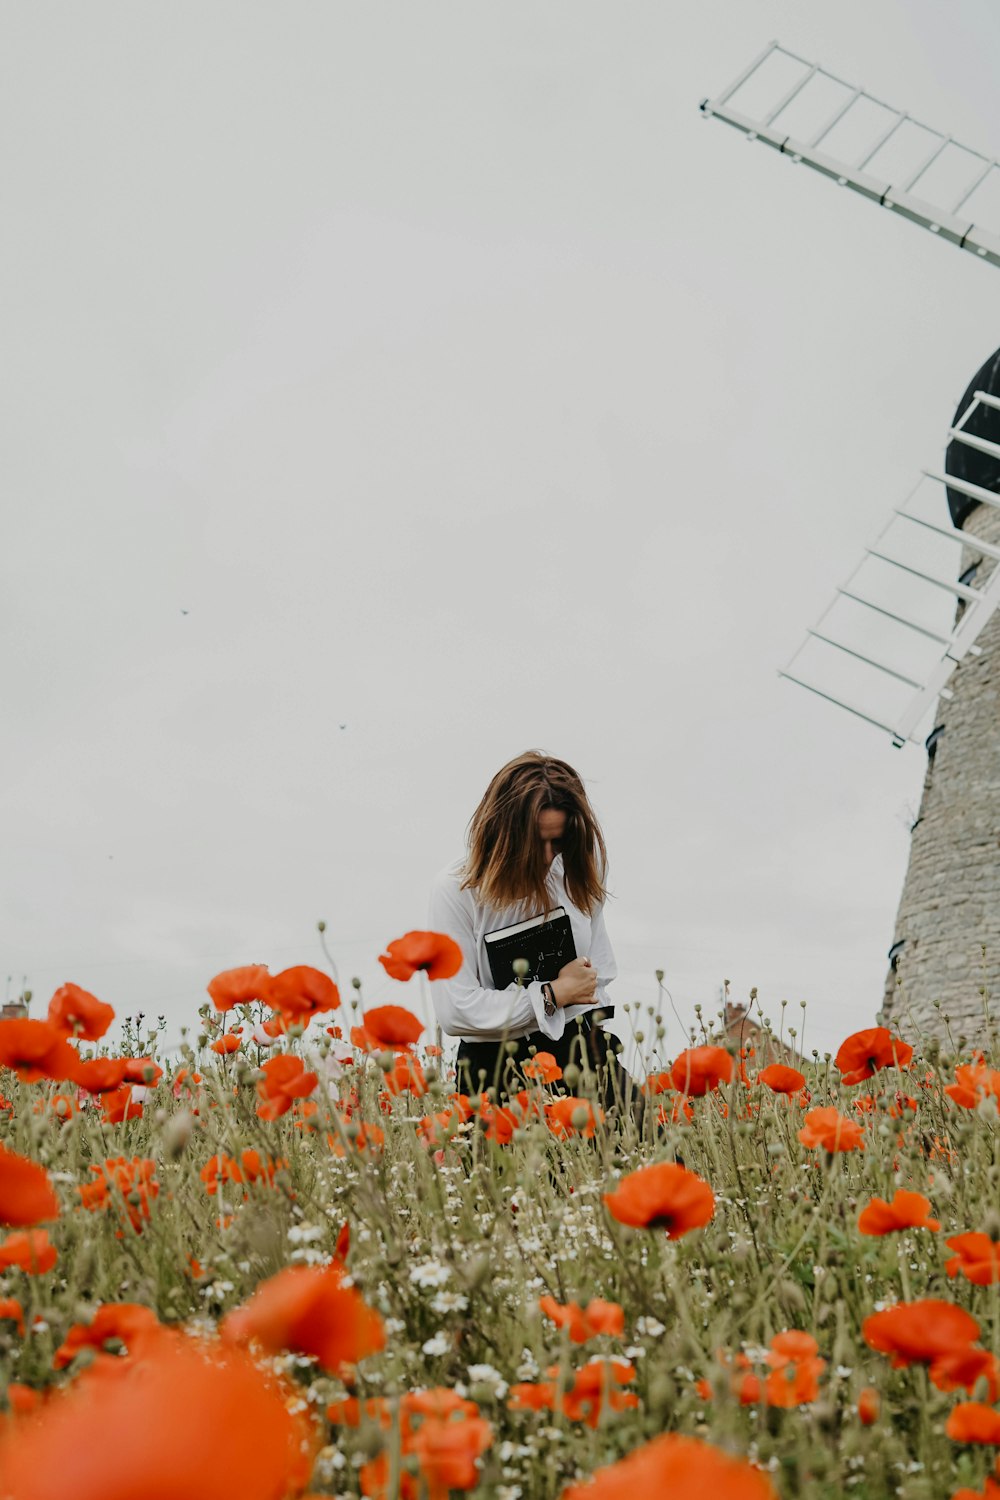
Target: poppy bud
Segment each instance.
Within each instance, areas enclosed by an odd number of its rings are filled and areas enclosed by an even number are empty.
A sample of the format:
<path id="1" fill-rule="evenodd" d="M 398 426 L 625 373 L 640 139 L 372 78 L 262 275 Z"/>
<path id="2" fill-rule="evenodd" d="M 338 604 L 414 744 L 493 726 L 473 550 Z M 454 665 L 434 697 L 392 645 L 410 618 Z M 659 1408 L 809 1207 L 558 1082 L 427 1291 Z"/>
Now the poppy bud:
<path id="1" fill-rule="evenodd" d="M 394 1054 L 389 1050 L 381 1051 L 377 1056 L 377 1062 L 380 1069 L 386 1074 L 393 1070 L 395 1062 Z"/>
<path id="2" fill-rule="evenodd" d="M 359 992 L 362 986 L 362 980 L 356 976 L 351 979 L 351 986 Z"/>
<path id="3" fill-rule="evenodd" d="M 857 1405 L 858 1417 L 863 1426 L 872 1426 L 877 1419 L 880 1411 L 880 1397 L 878 1392 L 874 1387 L 866 1386 L 859 1393 Z"/>
<path id="4" fill-rule="evenodd" d="M 655 976 L 658 983 L 662 983 L 664 978 L 664 969 L 655 969 Z"/>
<path id="5" fill-rule="evenodd" d="M 575 1091 L 579 1084 L 580 1078 L 580 1071 L 576 1064 L 570 1063 L 563 1071 L 564 1082 L 569 1090 Z"/>
<path id="6" fill-rule="evenodd" d="M 523 958 L 515 958 L 512 963 L 512 971 L 521 983 L 530 971 L 530 965 L 527 959 Z"/>
<path id="7" fill-rule="evenodd" d="M 321 934 L 325 932 L 326 928 L 326 924 L 325 920 L 320 919 L 317 923 L 317 929 Z"/>
<path id="8" fill-rule="evenodd" d="M 189 1110 L 181 1110 L 167 1120 L 162 1136 L 164 1153 L 171 1159 L 176 1160 L 182 1155 L 188 1144 L 193 1130 L 194 1117 Z"/>
<path id="9" fill-rule="evenodd" d="M 584 1105 L 579 1105 L 571 1111 L 570 1119 L 572 1126 L 576 1129 L 581 1129 L 586 1126 L 590 1118 L 590 1111 L 588 1107 Z"/>
<path id="10" fill-rule="evenodd" d="M 983 1221 L 983 1230 L 994 1243 L 1000 1242 L 1000 1214 L 995 1208 L 991 1208 L 985 1213 Z"/>

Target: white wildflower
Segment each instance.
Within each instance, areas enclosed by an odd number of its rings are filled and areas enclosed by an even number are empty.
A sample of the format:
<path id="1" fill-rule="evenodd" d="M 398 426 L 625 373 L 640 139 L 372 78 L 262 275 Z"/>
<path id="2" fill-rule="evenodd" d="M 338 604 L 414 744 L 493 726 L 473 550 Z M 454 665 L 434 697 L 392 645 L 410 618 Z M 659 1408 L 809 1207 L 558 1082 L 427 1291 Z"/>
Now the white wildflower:
<path id="1" fill-rule="evenodd" d="M 442 1356 L 448 1352 L 450 1345 L 450 1340 L 443 1332 L 439 1332 L 422 1345 L 422 1353 L 430 1357 Z"/>
<path id="2" fill-rule="evenodd" d="M 439 1287 L 445 1285 L 451 1276 L 450 1268 L 438 1261 L 431 1259 L 412 1266 L 409 1274 L 411 1282 L 421 1287 Z"/>

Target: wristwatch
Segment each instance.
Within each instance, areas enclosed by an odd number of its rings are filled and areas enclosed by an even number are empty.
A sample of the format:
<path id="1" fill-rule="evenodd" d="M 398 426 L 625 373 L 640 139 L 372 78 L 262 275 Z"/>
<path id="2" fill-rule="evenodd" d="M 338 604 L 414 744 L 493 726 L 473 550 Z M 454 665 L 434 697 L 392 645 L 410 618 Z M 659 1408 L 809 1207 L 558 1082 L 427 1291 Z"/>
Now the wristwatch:
<path id="1" fill-rule="evenodd" d="M 543 1000 L 544 1014 L 549 1017 L 554 1016 L 558 1007 L 557 1006 L 551 984 L 547 982 L 543 982 L 541 986 Z"/>

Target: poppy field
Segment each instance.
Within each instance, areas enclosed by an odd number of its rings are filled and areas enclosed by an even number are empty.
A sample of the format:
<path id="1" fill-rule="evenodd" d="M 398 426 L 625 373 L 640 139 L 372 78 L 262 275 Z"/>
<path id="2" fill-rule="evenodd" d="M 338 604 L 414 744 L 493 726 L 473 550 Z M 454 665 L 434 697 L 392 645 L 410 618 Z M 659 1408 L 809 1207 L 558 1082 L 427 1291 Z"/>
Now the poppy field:
<path id="1" fill-rule="evenodd" d="M 707 1028 L 604 1116 L 591 1073 L 536 1052 L 508 1099 L 457 1092 L 453 1071 L 407 1005 L 366 1006 L 357 980 L 343 992 L 331 968 L 246 966 L 215 975 L 177 1053 L 158 1055 L 159 1031 L 129 1020 L 111 1047 L 112 1008 L 71 982 L 60 986 L 38 1017 L 0 1020 L 0 1500 L 203 1500 L 294 1500 L 318 1496 L 421 1500 L 635 1500 L 639 1495 L 757 1500 L 851 1496 L 1000 1500 L 1000 1073 L 994 1057 L 872 1027 L 845 1038 L 836 1054 L 793 1059 L 765 1032 L 724 1042 Z M 456 968 L 454 943 L 438 933 L 411 933 L 389 944 L 381 962 L 393 979 L 429 990 Z M 663 1037 L 657 1006 L 636 1027 Z"/>

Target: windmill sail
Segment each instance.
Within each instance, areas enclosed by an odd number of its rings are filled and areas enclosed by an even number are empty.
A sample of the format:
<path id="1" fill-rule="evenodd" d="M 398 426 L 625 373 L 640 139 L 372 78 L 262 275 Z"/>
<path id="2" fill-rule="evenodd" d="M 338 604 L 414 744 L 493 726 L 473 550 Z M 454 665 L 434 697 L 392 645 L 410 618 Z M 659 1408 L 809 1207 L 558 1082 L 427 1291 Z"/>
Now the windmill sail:
<path id="1" fill-rule="evenodd" d="M 794 163 L 809 166 L 831 180 L 924 227 L 994 265 L 1000 266 L 1000 163 L 919 120 L 773 42 L 718 97 L 702 101 L 701 111 L 742 131 L 747 138 L 772 146 Z"/>
<path id="2" fill-rule="evenodd" d="M 1000 548 L 951 523 L 958 506 L 961 521 L 979 504 L 1000 511 L 1000 493 L 962 477 L 954 452 L 988 456 L 996 468 L 1000 444 L 978 434 L 987 418 L 1000 423 L 1000 398 L 977 389 L 949 432 L 948 472 L 925 471 L 905 501 L 892 511 L 881 532 L 780 675 L 825 698 L 890 734 L 895 745 L 924 741 L 937 700 L 950 698 L 949 679 L 966 654 L 980 655 L 979 637 L 1000 604 L 1000 568 L 994 567 L 981 585 L 972 575 L 980 559 L 1000 560 Z"/>

